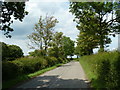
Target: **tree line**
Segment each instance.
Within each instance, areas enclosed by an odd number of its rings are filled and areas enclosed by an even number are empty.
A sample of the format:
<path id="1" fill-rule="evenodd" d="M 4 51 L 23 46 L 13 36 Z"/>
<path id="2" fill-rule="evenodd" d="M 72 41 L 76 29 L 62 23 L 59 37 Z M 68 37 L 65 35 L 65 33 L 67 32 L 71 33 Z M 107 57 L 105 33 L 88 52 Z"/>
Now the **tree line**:
<path id="1" fill-rule="evenodd" d="M 75 17 L 73 21 L 75 21 L 77 23 L 76 28 L 80 31 L 77 40 L 77 45 L 75 53 L 81 56 L 85 55 L 89 55 L 93 53 L 93 49 L 95 48 L 99 48 L 99 52 L 101 52 L 105 51 L 105 47 L 109 47 L 108 43 L 109 45 L 112 42 L 110 37 L 108 36 L 112 36 L 115 37 L 117 33 L 118 35 L 120 31 L 120 8 L 119 10 L 120 3 L 118 2 L 109 2 L 103 1 L 105 2 L 70 2 L 70 11 Z"/>
<path id="2" fill-rule="evenodd" d="M 77 46 L 75 49 L 75 54 L 81 56 L 85 55 L 89 55 L 93 53 L 93 49 L 95 48 L 99 48 L 99 52 L 101 52 L 105 51 L 105 48 L 110 46 L 107 44 L 110 44 L 112 42 L 110 37 L 108 36 L 112 36 L 115 37 L 120 31 L 120 11 L 119 6 L 120 8 L 120 2 L 106 2 L 108 1 L 100 2 L 74 2 L 70 1 L 70 11 L 75 17 L 73 21 L 74 21 L 77 23 L 76 28 L 80 31 L 77 40 Z M 60 42 L 58 43 L 62 43 L 61 46 L 57 45 L 58 41 L 53 39 L 53 35 L 55 37 L 62 36 L 58 39 L 60 40 L 61 37 L 63 37 L 63 35 L 61 36 L 62 35 L 55 36 L 59 33 L 60 35 L 62 33 L 58 32 L 57 34 L 54 30 L 55 25 L 58 23 L 57 19 L 56 19 L 52 16 L 46 16 L 43 20 L 42 16 L 41 16 L 38 23 L 36 25 L 35 23 L 34 32 L 30 35 L 27 37 L 31 40 L 30 47 L 32 42 L 33 47 L 30 48 L 36 48 L 40 50 L 44 55 L 52 55 L 53 52 L 54 54 L 55 52 L 55 48 L 57 51 L 58 47 L 60 51 L 64 49 L 63 48 L 67 47 L 63 45 L 63 42 L 59 41 Z M 13 21 L 10 17 L 12 16 L 16 19 L 19 19 L 20 21 L 29 13 L 25 11 L 25 3 L 21 2 L 13 2 L 15 3 L 9 2 L 4 2 L 0 5 L 2 5 L 2 31 L 4 31 L 6 36 L 8 37 L 12 37 L 9 34 L 10 31 L 14 31 L 13 30 L 10 26 Z M 57 52 L 55 53 L 59 53 L 58 55 L 54 55 L 57 57 L 60 56 L 60 53 L 66 57 L 65 52 L 61 51 L 63 52 Z M 50 53 L 48 52 L 52 50 L 52 53 Z M 17 7 L 20 6 L 21 8 L 21 9 Z M 16 12 L 19 11 L 21 12 Z M 69 55 L 71 54 L 66 54 Z"/>
<path id="3" fill-rule="evenodd" d="M 29 35 L 28 36 L 28 37 L 30 41 L 29 46 L 31 47 L 29 48 L 37 49 L 33 52 L 28 53 L 32 56 L 38 55 L 45 56 L 53 56 L 57 58 L 59 57 L 63 58 L 67 58 L 67 56 L 71 56 L 71 58 L 74 54 L 74 41 L 69 38 L 71 37 L 68 37 L 64 36 L 62 32 L 55 32 L 55 30 L 54 30 L 56 25 L 58 22 L 58 20 L 53 16 L 48 16 L 47 14 L 45 18 L 44 19 L 41 15 L 39 20 L 38 23 L 35 24 L 33 33 Z"/>
<path id="4" fill-rule="evenodd" d="M 36 23 L 33 30 L 35 30 L 31 34 L 27 36 L 30 41 L 29 46 L 31 47 L 29 48 L 36 49 L 32 52 L 29 52 L 29 55 L 35 57 L 44 57 L 48 56 L 57 58 L 61 57 L 59 58 L 68 58 L 66 57 L 71 56 L 71 59 L 74 54 L 74 41 L 69 38 L 71 37 L 67 37 L 61 32 L 55 32 L 55 25 L 59 22 L 55 18 L 54 16 L 50 16 L 46 15 L 46 16 L 44 19 L 41 15 L 40 18 L 38 21 L 38 23 Z M 3 42 L 0 43 L 1 44 L 0 46 L 2 46 L 2 57 L 3 61 L 11 61 L 21 57 L 23 57 L 23 52 L 21 48 L 19 46 L 15 45 L 10 45 L 6 44 Z"/>

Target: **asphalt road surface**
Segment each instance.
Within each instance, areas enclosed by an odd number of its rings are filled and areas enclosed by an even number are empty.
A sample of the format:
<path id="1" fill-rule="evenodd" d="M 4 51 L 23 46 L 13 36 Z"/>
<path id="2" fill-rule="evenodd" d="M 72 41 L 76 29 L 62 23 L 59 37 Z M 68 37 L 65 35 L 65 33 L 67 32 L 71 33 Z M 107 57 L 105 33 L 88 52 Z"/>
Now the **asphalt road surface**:
<path id="1" fill-rule="evenodd" d="M 61 66 L 57 68 L 47 72 L 28 81 L 29 82 L 26 82 L 17 87 L 18 88 L 89 88 L 89 84 L 88 86 L 89 81 L 87 80 L 84 72 L 79 62 L 75 61 L 72 61 L 68 63 Z"/>

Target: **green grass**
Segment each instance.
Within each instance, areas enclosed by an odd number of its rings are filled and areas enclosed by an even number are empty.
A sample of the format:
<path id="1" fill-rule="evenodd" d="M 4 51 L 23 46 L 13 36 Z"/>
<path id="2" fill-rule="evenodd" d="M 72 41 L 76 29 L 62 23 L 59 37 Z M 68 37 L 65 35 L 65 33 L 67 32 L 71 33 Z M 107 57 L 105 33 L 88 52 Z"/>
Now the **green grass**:
<path id="1" fill-rule="evenodd" d="M 3 89 L 8 88 L 10 88 L 16 85 L 21 82 L 28 80 L 34 77 L 42 74 L 48 71 L 56 68 L 57 67 L 61 66 L 63 64 L 57 64 L 51 67 L 47 68 L 46 68 L 42 70 L 40 70 L 36 72 L 32 73 L 19 76 L 14 79 L 7 81 L 6 81 L 2 83 L 3 85 L 2 84 L 3 88 L 2 86 Z"/>
<path id="2" fill-rule="evenodd" d="M 98 88 L 96 89 L 100 88 L 104 88 L 105 87 L 103 83 L 102 83 L 98 77 L 98 71 L 97 71 L 99 67 L 101 67 L 100 63 L 105 60 L 111 61 L 110 62 L 111 64 L 115 62 L 116 61 L 118 56 L 118 52 L 114 51 L 112 52 L 107 52 L 99 53 L 94 55 L 82 56 L 79 60 L 87 76 L 89 80 L 90 82 L 91 80 L 91 87 L 94 88 Z"/>

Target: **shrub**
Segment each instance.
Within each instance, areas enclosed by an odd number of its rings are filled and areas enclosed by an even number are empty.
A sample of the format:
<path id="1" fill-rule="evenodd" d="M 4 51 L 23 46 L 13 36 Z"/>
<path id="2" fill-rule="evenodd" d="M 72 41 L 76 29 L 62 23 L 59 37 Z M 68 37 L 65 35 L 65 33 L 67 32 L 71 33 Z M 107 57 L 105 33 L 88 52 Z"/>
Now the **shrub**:
<path id="1" fill-rule="evenodd" d="M 3 74 L 3 80 L 5 80 L 17 77 L 18 75 L 27 73 L 31 73 L 44 68 L 47 67 L 47 62 L 44 58 L 40 58 L 36 57 L 37 58 L 22 58 L 12 61 L 10 61 L 2 62 L 2 67 L 3 71 L 2 76 Z"/>
<path id="2" fill-rule="evenodd" d="M 59 56 L 58 60 L 61 64 L 62 63 L 64 62 L 63 58 L 60 58 Z"/>
<path id="3" fill-rule="evenodd" d="M 97 70 L 98 70 L 98 79 L 100 79 L 102 83 L 104 83 L 105 84 L 108 80 L 109 73 L 110 71 L 110 66 L 111 68 L 109 60 L 103 60 L 100 64 L 99 62 L 99 66 Z"/>
<path id="4" fill-rule="evenodd" d="M 2 55 L 2 61 L 11 61 L 17 59 L 15 58 L 19 58 L 23 56 L 23 52 L 21 48 L 19 46 L 15 45 L 8 45 L 3 42 L 0 42 L 0 48 L 2 44 L 2 54 L 0 51 L 0 55 Z"/>
<path id="5" fill-rule="evenodd" d="M 45 56 L 46 55 L 46 51 L 44 50 L 36 50 L 32 52 L 29 52 L 30 56 L 38 57 Z"/>
<path id="6" fill-rule="evenodd" d="M 8 59 L 9 55 L 9 49 L 6 43 L 2 42 L 0 42 L 0 50 L 2 47 L 2 52 L 1 50 L 0 54 L 2 57 L 2 61 L 4 61 Z"/>
<path id="7" fill-rule="evenodd" d="M 83 66 L 85 69 L 89 79 L 93 82 L 91 83 L 94 88 L 119 88 L 120 86 L 120 69 L 119 71 L 120 67 L 120 52 L 114 51 L 110 52 L 99 52 L 99 53 L 94 55 L 86 56 L 81 57 L 80 61 Z"/>
<path id="8" fill-rule="evenodd" d="M 10 61 L 5 61 L 7 62 L 3 62 L 2 65 L 2 78 L 3 80 L 7 80 L 15 77 L 21 74 L 21 71 L 19 65 L 20 67 L 20 62 L 18 66 L 18 62 L 17 64 Z"/>
<path id="9" fill-rule="evenodd" d="M 48 56 L 44 58 L 47 60 L 48 66 L 52 66 L 58 63 L 58 62 L 57 58 L 53 57 L 50 57 Z"/>
<path id="10" fill-rule="evenodd" d="M 24 71 L 23 69 L 24 73 L 29 73 L 34 72 L 41 69 L 45 68 L 47 66 L 47 62 L 44 58 L 40 57 L 42 58 L 38 57 L 34 57 L 36 58 L 22 58 L 17 60 L 23 63 L 23 67 Z"/>
<path id="11" fill-rule="evenodd" d="M 6 61 L 2 62 L 3 66 L 2 64 L 3 71 L 2 76 L 3 74 L 3 80 L 6 80 L 14 78 L 22 74 L 25 74 L 32 73 L 39 70 L 43 69 L 47 67 L 52 66 L 58 63 L 59 63 L 58 59 L 54 57 L 44 57 L 46 58 L 40 57 L 33 57 L 35 58 L 23 57 L 25 58 L 20 58 L 13 61 Z M 62 62 L 62 59 L 61 60 Z"/>
<path id="12" fill-rule="evenodd" d="M 9 60 L 16 60 L 14 59 L 19 58 L 23 56 L 23 52 L 21 48 L 19 46 L 15 45 L 8 45 L 9 49 Z"/>

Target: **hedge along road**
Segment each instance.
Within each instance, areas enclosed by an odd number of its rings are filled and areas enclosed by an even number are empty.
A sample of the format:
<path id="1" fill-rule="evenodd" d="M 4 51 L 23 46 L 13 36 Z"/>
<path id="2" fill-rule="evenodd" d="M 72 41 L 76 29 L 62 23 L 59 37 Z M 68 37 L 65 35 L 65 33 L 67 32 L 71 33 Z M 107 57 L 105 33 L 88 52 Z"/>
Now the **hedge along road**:
<path id="1" fill-rule="evenodd" d="M 89 88 L 89 82 L 86 77 L 84 72 L 80 64 L 78 64 L 80 63 L 76 61 L 72 61 L 68 63 L 61 66 L 57 68 L 47 72 L 41 75 L 36 77 L 37 78 L 34 78 L 27 82 L 22 84 L 16 88 Z"/>

